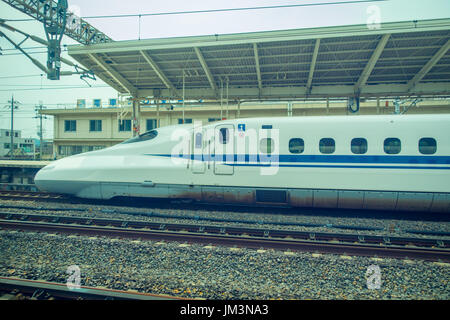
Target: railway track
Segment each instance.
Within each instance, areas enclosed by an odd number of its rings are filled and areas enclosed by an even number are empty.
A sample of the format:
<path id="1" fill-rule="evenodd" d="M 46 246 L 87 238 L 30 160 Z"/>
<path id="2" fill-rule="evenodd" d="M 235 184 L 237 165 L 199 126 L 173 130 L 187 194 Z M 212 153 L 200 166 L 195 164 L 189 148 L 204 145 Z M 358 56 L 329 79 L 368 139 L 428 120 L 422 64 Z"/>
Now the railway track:
<path id="1" fill-rule="evenodd" d="M 67 200 L 70 198 L 69 197 L 61 194 L 57 194 L 44 192 L 35 191 L 11 190 L 0 190 L 0 198 L 7 199 L 12 199 L 39 200 Z"/>
<path id="2" fill-rule="evenodd" d="M 78 288 L 70 288 L 65 284 L 43 281 L 31 280 L 6 277 L 0 277 L 0 300 L 82 300 L 86 299 L 93 300 L 185 300 L 182 298 L 165 295 L 158 295 L 146 293 L 130 291 L 117 290 L 105 288 L 101 288 L 82 286 Z"/>
<path id="3" fill-rule="evenodd" d="M 209 245 L 221 245 L 235 247 L 241 247 L 313 252 L 352 255 L 386 257 L 416 259 L 445 262 L 450 262 L 450 244 L 448 240 L 442 239 L 415 238 L 409 237 L 390 237 L 373 235 L 330 233 L 317 233 L 275 229 L 267 229 L 243 227 L 234 227 L 173 223 L 163 223 L 117 219 L 47 215 L 39 214 L 0 212 L 0 227 L 4 229 L 14 229 L 55 233 L 126 238 L 161 241 L 175 241 L 185 243 L 197 243 Z"/>

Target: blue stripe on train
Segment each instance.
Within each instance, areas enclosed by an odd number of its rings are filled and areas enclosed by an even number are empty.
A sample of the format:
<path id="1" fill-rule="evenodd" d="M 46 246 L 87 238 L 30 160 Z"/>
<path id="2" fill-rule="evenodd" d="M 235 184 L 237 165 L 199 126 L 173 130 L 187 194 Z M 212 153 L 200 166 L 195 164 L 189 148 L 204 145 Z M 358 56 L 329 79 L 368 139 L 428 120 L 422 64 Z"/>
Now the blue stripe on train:
<path id="1" fill-rule="evenodd" d="M 278 157 L 271 155 L 247 155 L 240 154 L 236 155 L 202 155 L 192 154 L 190 155 L 177 155 L 180 158 L 203 161 L 212 161 L 245 162 L 269 162 L 273 159 L 280 163 L 335 163 L 366 164 L 400 164 L 409 165 L 426 164 L 428 165 L 433 164 L 437 165 L 448 164 L 450 165 L 450 156 L 410 156 L 372 155 L 279 155 Z M 144 155 L 155 156 L 170 157 L 173 155 L 167 154 L 146 154 Z"/>
<path id="2" fill-rule="evenodd" d="M 450 169 L 450 167 L 444 167 L 414 166 L 385 166 L 381 165 L 379 166 L 367 165 L 363 166 L 355 165 L 307 165 L 285 164 L 276 163 L 272 164 L 264 163 L 251 164 L 229 163 L 224 163 L 224 165 L 234 166 L 249 167 L 294 167 L 317 168 L 348 168 L 381 169 L 429 169 L 446 170 Z"/>

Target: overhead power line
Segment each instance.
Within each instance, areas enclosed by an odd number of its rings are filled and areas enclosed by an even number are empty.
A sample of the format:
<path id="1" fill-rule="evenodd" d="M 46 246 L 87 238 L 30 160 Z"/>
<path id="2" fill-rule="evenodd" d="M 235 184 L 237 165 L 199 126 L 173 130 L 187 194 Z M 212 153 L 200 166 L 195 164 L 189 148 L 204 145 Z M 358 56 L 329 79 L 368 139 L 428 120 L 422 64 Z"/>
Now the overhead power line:
<path id="1" fill-rule="evenodd" d="M 116 18 L 139 17 L 153 16 L 176 15 L 210 13 L 230 12 L 241 11 L 263 10 L 274 9 L 282 9 L 286 8 L 307 7 L 322 6 L 333 5 L 339 5 L 356 4 L 378 2 L 385 2 L 390 0 L 355 0 L 353 1 L 340 1 L 330 2 L 316 3 L 300 4 L 284 5 L 268 6 L 254 7 L 232 8 L 215 9 L 201 10 L 185 11 L 165 12 L 153 13 L 131 14 L 107 15 L 88 16 L 84 16 L 80 18 L 87 19 L 99 19 Z M 20 22 L 29 21 L 33 21 L 36 19 L 5 19 L 5 21 Z"/>
<path id="2" fill-rule="evenodd" d="M 26 53 L 30 55 L 39 54 L 47 54 L 47 51 L 37 51 L 35 52 L 28 52 Z M 3 56 L 10 56 L 23 55 L 22 51 L 17 53 L 13 53 L 3 54 Z"/>
<path id="3" fill-rule="evenodd" d="M 0 79 L 5 79 L 20 78 L 37 77 L 43 76 L 43 74 L 35 74 L 31 75 L 18 75 L 4 76 L 0 76 Z"/>
<path id="4" fill-rule="evenodd" d="M 0 89 L 0 91 L 30 91 L 49 90 L 55 90 L 74 89 L 85 89 L 104 88 L 112 88 L 108 85 L 98 85 L 94 86 L 88 86 L 90 87 L 84 86 L 77 86 L 57 87 L 53 87 L 33 88 L 14 88 L 4 89 Z"/>
<path id="5" fill-rule="evenodd" d="M 356 0 L 354 1 L 348 1 L 330 2 L 320 3 L 298 4 L 288 5 L 268 6 L 256 7 L 234 8 L 219 9 L 199 10 L 188 11 L 172 12 L 153 13 L 135 14 L 111 15 L 97 16 L 87 16 L 82 18 L 87 19 L 94 19 L 113 18 L 136 17 L 154 16 L 171 15 L 195 14 L 206 13 L 215 13 L 224 12 L 243 11 L 260 10 L 275 9 L 279 9 L 301 7 L 323 6 L 330 5 L 338 5 L 353 4 L 373 2 L 383 2 L 389 0 Z"/>

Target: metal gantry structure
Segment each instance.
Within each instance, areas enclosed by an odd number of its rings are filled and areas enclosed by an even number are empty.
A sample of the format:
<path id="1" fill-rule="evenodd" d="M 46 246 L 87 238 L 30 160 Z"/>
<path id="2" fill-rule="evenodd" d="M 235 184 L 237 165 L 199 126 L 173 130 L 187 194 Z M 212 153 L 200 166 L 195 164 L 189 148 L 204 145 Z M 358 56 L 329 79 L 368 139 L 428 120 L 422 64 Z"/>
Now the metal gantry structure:
<path id="1" fill-rule="evenodd" d="M 47 74 L 47 78 L 51 80 L 59 80 L 61 75 L 81 74 L 82 79 L 88 77 L 95 80 L 93 73 L 76 65 L 70 61 L 61 57 L 61 41 L 64 34 L 83 44 L 88 44 L 108 42 L 113 40 L 76 15 L 68 11 L 68 5 L 67 0 L 58 0 L 57 2 L 52 0 L 30 0 L 26 1 L 14 0 L 1 0 L 4 2 L 37 20 L 43 23 L 47 40 L 42 39 L 36 36 L 24 32 L 7 24 L 8 19 L 0 19 L 0 26 L 14 32 L 18 32 L 26 37 L 23 41 L 18 44 L 1 31 L 0 35 L 8 41 L 34 63 L 38 67 Z M 29 38 L 46 46 L 48 50 L 47 63 L 46 67 L 21 48 L 21 44 Z M 76 68 L 76 72 L 61 72 L 61 62 Z"/>
<path id="2" fill-rule="evenodd" d="M 67 13 L 68 5 L 67 0 L 59 0 L 55 7 L 49 6 L 47 12 L 54 12 L 49 19 L 44 18 L 44 26 L 48 44 L 47 67 L 47 77 L 51 80 L 60 80 L 61 58 L 61 42 L 66 28 L 67 18 Z"/>
<path id="3" fill-rule="evenodd" d="M 53 0 L 0 0 L 11 6 L 18 10 L 43 23 L 48 27 L 55 25 L 62 27 L 62 21 L 59 17 L 58 3 Z M 82 44 L 86 45 L 111 42 L 113 41 L 111 38 L 88 23 L 88 22 L 72 13 L 68 13 L 67 20 L 64 30 L 64 34 L 69 37 Z"/>

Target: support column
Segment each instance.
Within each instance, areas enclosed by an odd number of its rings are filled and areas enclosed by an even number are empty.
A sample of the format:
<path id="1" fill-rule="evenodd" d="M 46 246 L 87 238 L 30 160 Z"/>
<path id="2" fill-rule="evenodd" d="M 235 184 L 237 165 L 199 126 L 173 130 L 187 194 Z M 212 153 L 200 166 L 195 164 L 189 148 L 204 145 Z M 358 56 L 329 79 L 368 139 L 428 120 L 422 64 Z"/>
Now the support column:
<path id="1" fill-rule="evenodd" d="M 158 99 L 155 101 L 157 102 L 156 117 L 156 127 L 159 128 L 160 126 L 160 100 Z"/>
<path id="2" fill-rule="evenodd" d="M 329 97 L 327 97 L 326 102 L 326 114 L 329 115 Z"/>
<path id="3" fill-rule="evenodd" d="M 228 121 L 229 117 L 229 80 L 227 76 L 226 89 L 226 118 Z"/>
<path id="4" fill-rule="evenodd" d="M 183 94 L 182 100 L 183 98 L 182 111 L 182 124 L 185 124 L 185 73 L 183 69 L 183 89 L 182 96 Z"/>
<path id="5" fill-rule="evenodd" d="M 240 100 L 238 100 L 237 111 L 237 113 L 236 118 L 240 118 Z"/>
<path id="6" fill-rule="evenodd" d="M 378 96 L 377 99 L 376 110 L 377 114 L 380 114 L 380 99 Z"/>
<path id="7" fill-rule="evenodd" d="M 132 112 L 132 136 L 134 137 L 140 134 L 140 100 L 138 99 L 133 99 Z"/>
<path id="8" fill-rule="evenodd" d="M 287 115 L 288 117 L 292 117 L 292 102 L 288 102 L 287 105 Z"/>

